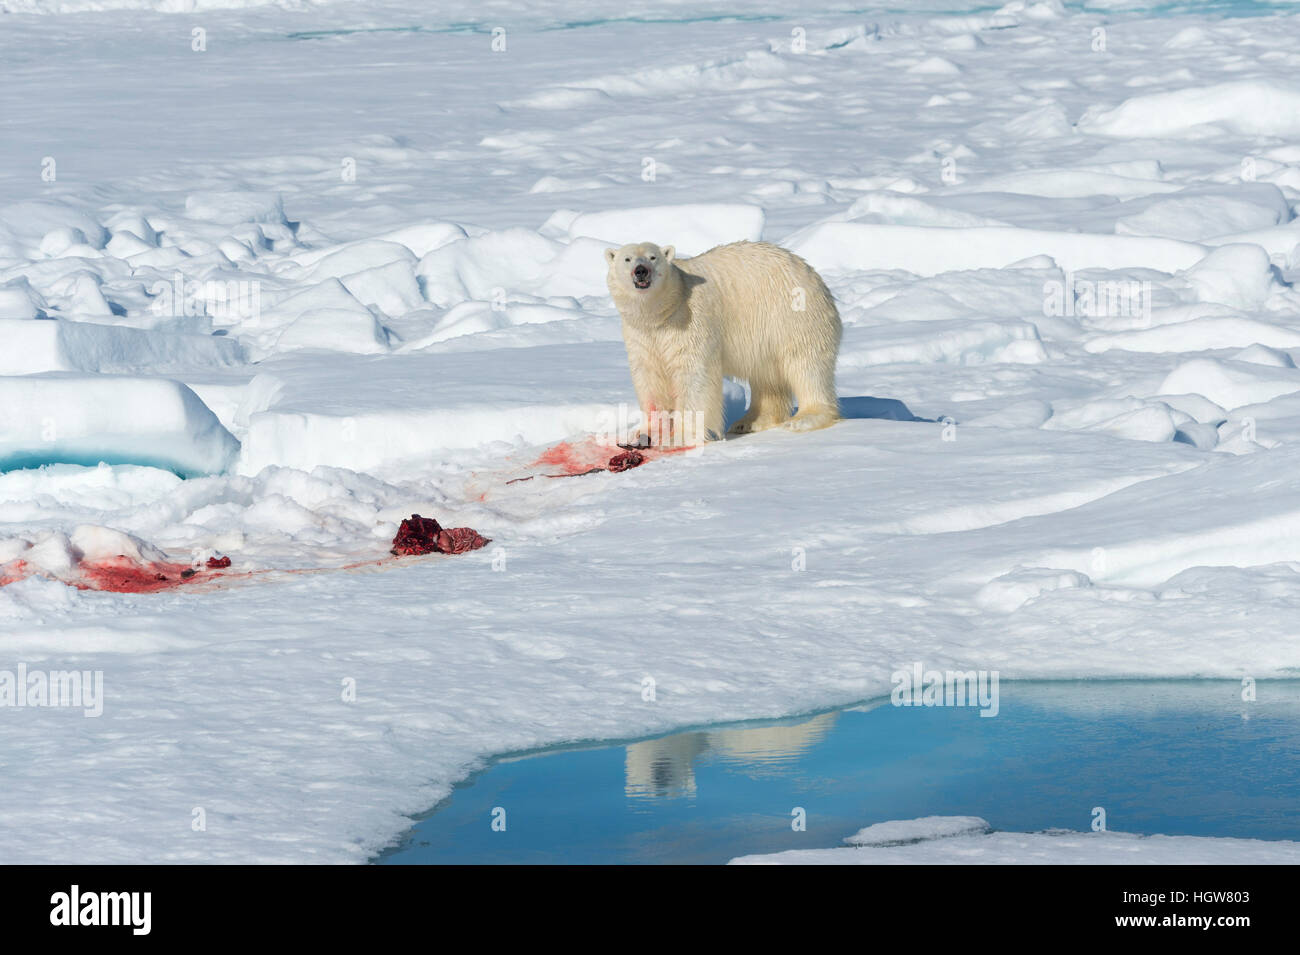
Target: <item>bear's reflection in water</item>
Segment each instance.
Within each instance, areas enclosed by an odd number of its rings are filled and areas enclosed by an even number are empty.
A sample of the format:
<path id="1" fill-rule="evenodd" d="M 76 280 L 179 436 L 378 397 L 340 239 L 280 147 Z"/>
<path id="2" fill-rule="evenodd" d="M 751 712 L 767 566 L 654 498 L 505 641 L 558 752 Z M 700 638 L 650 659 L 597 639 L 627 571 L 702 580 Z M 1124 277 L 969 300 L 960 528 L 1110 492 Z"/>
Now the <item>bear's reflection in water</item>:
<path id="1" fill-rule="evenodd" d="M 837 719 L 838 713 L 823 713 L 799 724 L 689 732 L 631 744 L 626 747 L 625 768 L 625 794 L 632 798 L 669 798 L 694 795 L 696 788 L 695 765 L 702 758 L 717 758 L 742 767 L 755 775 L 762 775 L 764 770 L 790 763 L 805 755 L 827 735 Z"/>

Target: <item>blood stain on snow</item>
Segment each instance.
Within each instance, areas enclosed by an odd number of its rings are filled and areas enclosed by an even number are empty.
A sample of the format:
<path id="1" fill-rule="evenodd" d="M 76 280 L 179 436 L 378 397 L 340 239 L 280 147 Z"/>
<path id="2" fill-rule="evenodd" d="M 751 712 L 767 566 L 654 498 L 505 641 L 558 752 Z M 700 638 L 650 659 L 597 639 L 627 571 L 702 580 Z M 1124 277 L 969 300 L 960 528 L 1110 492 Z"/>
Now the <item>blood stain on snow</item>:
<path id="1" fill-rule="evenodd" d="M 63 581 L 76 589 L 128 593 L 154 593 L 198 582 L 253 576 L 259 572 L 229 575 L 214 572 L 231 568 L 231 557 L 209 557 L 202 568 L 167 562 L 142 563 L 120 555 L 113 558 L 81 562 L 77 568 L 78 576 Z M 543 452 L 533 465 L 558 468 L 561 472 L 541 475 L 550 478 L 577 476 L 607 471 L 617 473 L 635 468 L 662 455 L 687 450 L 689 447 L 639 448 L 606 445 L 589 439 L 576 444 L 565 440 Z M 433 554 L 459 554 L 484 547 L 491 541 L 469 527 L 443 528 L 436 520 L 416 514 L 401 522 L 390 553 L 397 557 Z M 20 559 L 0 567 L 0 587 L 41 572 Z M 379 561 L 363 561 L 340 569 L 347 570 L 376 566 L 392 558 Z M 292 574 L 325 572 L 328 567 L 278 571 Z M 505 482 L 510 483 L 531 480 L 536 474 Z"/>
<path id="2" fill-rule="evenodd" d="M 24 579 L 31 574 L 26 561 L 18 559 L 0 568 L 0 586 L 4 586 Z"/>
<path id="3" fill-rule="evenodd" d="M 532 465 L 536 467 L 542 466 L 560 468 L 562 476 L 573 476 L 590 473 L 596 470 L 603 470 L 613 449 L 591 442 L 583 442 L 579 446 L 565 440 L 543 452 Z"/>
<path id="4" fill-rule="evenodd" d="M 152 593 L 177 587 L 190 582 L 198 575 L 189 565 L 158 562 L 154 563 L 139 563 L 129 558 L 120 556 L 91 562 L 82 562 L 79 566 L 81 579 L 68 582 L 77 589 L 107 591 L 119 593 Z"/>
<path id="5" fill-rule="evenodd" d="M 561 469 L 559 473 L 544 474 L 549 478 L 579 476 L 606 471 L 617 473 L 631 469 L 663 455 L 687 450 L 691 447 L 657 447 L 633 448 L 622 446 L 609 446 L 590 439 L 576 444 L 566 441 L 562 441 L 543 452 L 531 466 L 555 467 Z M 506 483 L 516 483 L 532 477 L 512 479 Z"/>
<path id="6" fill-rule="evenodd" d="M 171 589 L 197 581 L 206 581 L 223 576 L 179 563 L 165 562 L 140 562 L 122 555 L 91 561 L 82 561 L 75 567 L 75 576 L 53 578 L 80 590 L 122 593 L 153 593 Z M 22 560 L 16 560 L 0 568 L 0 587 L 34 576 L 50 576 L 46 572 Z"/>

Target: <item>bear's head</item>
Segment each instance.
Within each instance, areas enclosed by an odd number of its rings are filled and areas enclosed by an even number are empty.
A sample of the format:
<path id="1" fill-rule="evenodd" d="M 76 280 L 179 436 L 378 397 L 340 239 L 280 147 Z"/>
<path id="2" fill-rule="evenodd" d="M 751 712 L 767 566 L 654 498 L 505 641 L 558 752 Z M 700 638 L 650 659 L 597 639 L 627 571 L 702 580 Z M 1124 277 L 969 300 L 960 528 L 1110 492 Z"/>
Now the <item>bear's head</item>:
<path id="1" fill-rule="evenodd" d="M 631 292 L 637 294 L 646 293 L 661 284 L 670 267 L 675 255 L 674 246 L 660 247 L 652 243 L 644 242 L 622 246 L 617 249 L 606 249 L 605 253 L 608 266 L 607 280 L 611 291 Z"/>

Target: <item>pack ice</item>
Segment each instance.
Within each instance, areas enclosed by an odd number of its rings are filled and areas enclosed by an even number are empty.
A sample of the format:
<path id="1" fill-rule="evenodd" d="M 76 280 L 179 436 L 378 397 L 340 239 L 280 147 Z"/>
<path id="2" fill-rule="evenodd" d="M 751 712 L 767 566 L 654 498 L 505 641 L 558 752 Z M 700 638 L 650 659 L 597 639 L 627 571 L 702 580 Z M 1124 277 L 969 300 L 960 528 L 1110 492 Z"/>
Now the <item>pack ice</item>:
<path id="1" fill-rule="evenodd" d="M 1300 299 L 1293 284 L 1300 261 L 1300 14 L 1283 8 L 1228 18 L 1218 10 L 1018 0 L 996 10 L 960 1 L 857 14 L 829 4 L 716 3 L 703 13 L 673 0 L 648 0 L 622 19 L 590 0 L 543 0 L 509 12 L 505 47 L 494 51 L 490 17 L 444 2 L 262 4 L 252 0 L 0 0 L 0 116 L 0 647 L 10 658 L 105 671 L 102 717 L 0 719 L 0 862 L 365 862 L 491 755 L 577 739 L 628 738 L 725 720 L 771 718 L 888 694 L 897 667 L 1000 671 L 1002 679 L 1218 678 L 1228 691 L 1297 673 L 1300 590 Z M 815 435 L 768 433 L 560 481 L 546 475 L 610 457 L 601 437 L 635 401 L 601 254 L 609 244 L 651 240 L 693 255 L 717 243 L 762 238 L 803 254 L 827 280 L 845 322 L 837 381 L 844 421 Z M 1290 845 L 962 831 L 938 839 L 827 850 L 858 859 L 910 861 L 963 846 L 987 859 L 1289 859 Z M 458 556 L 391 557 L 400 522 L 417 514 L 478 531 L 490 545 Z M 87 585 L 102 564 L 151 576 L 118 593 Z M 231 573 L 189 576 L 183 588 L 146 585 L 230 555 Z M 744 414 L 746 386 L 727 383 L 728 416 Z"/>

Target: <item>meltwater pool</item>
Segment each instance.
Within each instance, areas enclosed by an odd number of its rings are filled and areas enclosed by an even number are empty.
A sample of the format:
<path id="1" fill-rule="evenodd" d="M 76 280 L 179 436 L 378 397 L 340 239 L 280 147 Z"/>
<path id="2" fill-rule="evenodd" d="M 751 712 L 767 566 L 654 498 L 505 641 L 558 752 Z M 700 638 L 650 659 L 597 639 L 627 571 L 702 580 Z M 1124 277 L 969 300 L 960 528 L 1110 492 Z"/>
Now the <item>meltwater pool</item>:
<path id="1" fill-rule="evenodd" d="M 1002 682 L 998 716 L 984 719 L 974 707 L 894 707 L 888 699 L 778 722 L 710 726 L 652 739 L 572 746 L 499 757 L 413 825 L 405 840 L 376 859 L 381 864 L 464 863 L 723 863 L 738 855 L 840 845 L 843 838 L 872 823 L 931 815 L 980 815 L 997 830 L 1089 829 L 1095 806 L 1105 810 L 1108 829 L 1125 832 L 1300 840 L 1300 680 L 1258 682 L 1255 702 L 1243 701 L 1241 683 L 1226 681 Z M 793 831 L 794 810 L 806 813 L 806 830 Z"/>

